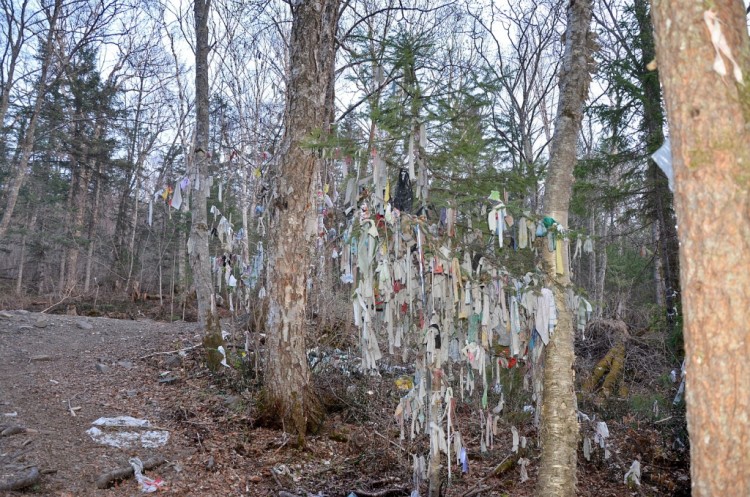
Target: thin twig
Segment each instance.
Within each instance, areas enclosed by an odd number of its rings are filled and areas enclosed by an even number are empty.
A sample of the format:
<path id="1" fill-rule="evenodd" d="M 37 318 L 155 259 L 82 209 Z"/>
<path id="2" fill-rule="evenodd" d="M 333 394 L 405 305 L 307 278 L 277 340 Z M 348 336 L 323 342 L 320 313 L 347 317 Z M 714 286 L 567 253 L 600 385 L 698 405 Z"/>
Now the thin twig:
<path id="1" fill-rule="evenodd" d="M 71 296 L 72 292 L 73 289 L 71 288 L 62 299 L 58 302 L 52 305 L 41 311 L 42 315 L 43 314 L 50 310 L 59 305 L 69 298 Z"/>
<path id="2" fill-rule="evenodd" d="M 163 352 L 157 352 L 142 356 L 137 359 L 140 360 L 162 355 L 167 355 L 178 354 L 182 352 L 186 352 L 198 348 L 202 346 L 202 344 L 198 344 L 200 345 L 196 345 L 176 350 L 169 351 Z"/>
<path id="3" fill-rule="evenodd" d="M 386 440 L 393 445 L 403 451 L 407 450 L 405 449 L 401 446 L 402 445 L 397 444 L 380 433 L 378 431 L 374 430 L 373 433 L 377 435 Z"/>

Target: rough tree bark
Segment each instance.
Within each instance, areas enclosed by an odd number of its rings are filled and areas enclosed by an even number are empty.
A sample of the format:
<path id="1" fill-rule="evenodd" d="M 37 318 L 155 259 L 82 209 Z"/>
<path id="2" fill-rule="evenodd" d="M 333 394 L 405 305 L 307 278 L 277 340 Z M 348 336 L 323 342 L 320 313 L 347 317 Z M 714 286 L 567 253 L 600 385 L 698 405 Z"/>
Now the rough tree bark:
<path id="1" fill-rule="evenodd" d="M 750 301 L 750 158 L 750 88 L 747 81 L 750 68 L 750 45 L 743 2 L 735 0 L 717 0 L 713 2 L 682 2 L 674 0 L 654 0 L 652 12 L 656 36 L 657 61 L 663 86 L 670 130 L 675 180 L 675 203 L 679 224 L 680 258 L 687 378 L 686 396 L 688 429 L 691 443 L 691 471 L 694 496 L 750 495 L 750 329 L 747 324 L 747 308 Z M 714 46 L 712 40 L 719 42 L 724 39 L 737 66 Z M 725 75 L 718 74 L 723 64 Z"/>
<path id="2" fill-rule="evenodd" d="M 565 302 L 565 289 L 570 283 L 570 269 L 568 265 L 568 244 L 564 242 L 563 273 L 557 275 L 554 252 L 543 249 L 545 270 L 554 294 L 558 312 L 558 323 L 546 351 L 544 371 L 541 422 L 541 435 L 542 451 L 536 495 L 566 497 L 575 495 L 578 431 L 573 365 L 574 359 L 574 333 L 572 315 Z M 589 90 L 591 63 L 591 52 L 595 44 L 590 27 L 592 16 L 591 0 L 573 0 L 568 4 L 564 54 L 561 65 L 559 102 L 550 152 L 548 175 L 545 185 L 544 208 L 547 215 L 555 219 L 564 228 L 568 228 L 568 211 L 572 192 L 573 174 L 577 153 L 577 141 L 581 126 L 584 105 Z"/>
<path id="3" fill-rule="evenodd" d="M 204 328 L 204 343 L 208 369 L 215 370 L 219 368 L 222 356 L 217 350 L 223 343 L 220 325 L 215 305 L 214 289 L 210 263 L 209 248 L 210 235 L 207 219 L 207 198 L 209 191 L 208 175 L 209 153 L 209 102 L 208 55 L 210 48 L 208 41 L 208 20 L 210 8 L 210 0 L 194 0 L 194 10 L 196 41 L 196 65 L 195 84 L 196 118 L 195 147 L 193 153 L 194 171 L 192 189 L 192 218 L 190 236 L 188 240 L 188 251 L 197 298 L 199 320 Z"/>
<path id="4" fill-rule="evenodd" d="M 307 282 L 317 230 L 316 208 L 317 180 L 321 165 L 320 152 L 314 146 L 315 136 L 324 137 L 328 130 L 330 112 L 326 107 L 327 95 L 333 72 L 331 68 L 335 60 L 335 38 L 340 0 L 309 0 L 292 7 L 292 25 L 290 45 L 290 70 L 286 93 L 285 130 L 280 152 L 280 173 L 271 207 L 271 236 L 266 283 L 269 298 L 267 324 L 269 354 L 266 367 L 266 399 L 268 408 L 277 412 L 288 430 L 296 435 L 298 444 L 303 445 L 308 426 L 316 423 L 318 409 L 311 390 L 305 343 L 305 322 L 307 302 Z"/>

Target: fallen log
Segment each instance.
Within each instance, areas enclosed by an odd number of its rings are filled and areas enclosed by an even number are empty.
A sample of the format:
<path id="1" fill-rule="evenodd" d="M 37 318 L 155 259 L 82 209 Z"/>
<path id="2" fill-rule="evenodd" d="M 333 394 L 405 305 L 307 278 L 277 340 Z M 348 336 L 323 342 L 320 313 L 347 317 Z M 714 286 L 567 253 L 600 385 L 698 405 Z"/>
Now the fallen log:
<path id="1" fill-rule="evenodd" d="M 584 390 L 592 394 L 601 386 L 602 397 L 609 398 L 614 392 L 623 375 L 626 350 L 626 346 L 629 336 L 625 323 L 618 320 L 597 320 L 591 322 L 587 329 L 592 340 L 597 339 L 601 342 L 610 343 L 609 348 L 603 358 L 598 361 L 587 380 L 583 384 Z"/>
<path id="2" fill-rule="evenodd" d="M 104 473 L 99 476 L 96 481 L 96 485 L 98 489 L 104 489 L 108 488 L 116 483 L 132 477 L 134 476 L 134 471 L 131 465 Z M 167 460 L 162 456 L 155 456 L 144 461 L 143 466 L 144 470 L 149 470 L 164 464 Z"/>
<path id="3" fill-rule="evenodd" d="M 34 485 L 41 479 L 41 475 L 37 467 L 31 467 L 27 473 L 5 480 L 0 480 L 0 491 L 12 491 L 24 489 Z"/>

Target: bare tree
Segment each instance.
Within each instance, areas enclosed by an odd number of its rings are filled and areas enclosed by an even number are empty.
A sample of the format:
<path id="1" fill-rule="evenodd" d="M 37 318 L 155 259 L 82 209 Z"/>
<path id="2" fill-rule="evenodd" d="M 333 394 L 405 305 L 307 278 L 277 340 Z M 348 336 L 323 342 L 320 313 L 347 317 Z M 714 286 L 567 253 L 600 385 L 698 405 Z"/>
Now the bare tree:
<path id="1" fill-rule="evenodd" d="M 51 4 L 44 7 L 47 24 L 46 32 L 42 48 L 41 64 L 38 79 L 36 84 L 34 101 L 29 122 L 24 132 L 20 147 L 19 159 L 12 172 L 10 182 L 7 188 L 4 210 L 0 222 L 0 240 L 5 236 L 11 221 L 20 190 L 26 177 L 28 164 L 33 150 L 36 128 L 43 105 L 48 76 L 53 60 L 54 53 L 53 49 L 55 41 L 57 26 L 61 13 L 63 4 L 63 0 L 56 0 Z M 7 95 L 4 90 L 3 98 Z"/>
<path id="2" fill-rule="evenodd" d="M 531 184 L 528 189 L 526 203 L 534 212 L 538 208 L 539 182 L 543 173 L 542 163 L 544 156 L 549 153 L 552 125 L 549 113 L 555 96 L 555 87 L 561 58 L 557 52 L 562 11 L 556 2 L 530 2 L 510 3 L 502 9 L 492 2 L 480 9 L 470 4 L 469 12 L 476 25 L 471 36 L 477 52 L 499 85 L 499 90 L 491 93 L 493 101 L 492 125 L 508 152 L 513 169 L 530 180 Z M 498 37 L 498 33 L 508 33 L 508 39 Z"/>
<path id="3" fill-rule="evenodd" d="M 210 234 L 207 219 L 207 198 L 210 191 L 208 168 L 209 162 L 209 101 L 208 56 L 210 51 L 208 22 L 210 9 L 210 0 L 195 0 L 194 5 L 195 37 L 195 55 L 196 59 L 195 72 L 196 117 L 195 144 L 193 152 L 194 168 L 194 181 L 192 201 L 192 219 L 190 237 L 188 241 L 188 251 L 197 295 L 199 319 L 204 328 L 204 344 L 208 367 L 214 371 L 219 368 L 222 357 L 218 349 L 223 343 L 218 315 L 216 311 L 214 288 L 209 253 Z"/>

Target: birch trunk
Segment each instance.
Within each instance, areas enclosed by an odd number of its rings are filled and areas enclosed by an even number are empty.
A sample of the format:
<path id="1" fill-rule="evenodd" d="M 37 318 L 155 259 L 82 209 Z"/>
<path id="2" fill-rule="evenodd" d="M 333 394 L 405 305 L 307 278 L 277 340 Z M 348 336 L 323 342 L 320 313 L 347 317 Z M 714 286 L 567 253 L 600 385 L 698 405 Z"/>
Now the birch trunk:
<path id="1" fill-rule="evenodd" d="M 288 82 L 285 118 L 285 133 L 282 141 L 280 159 L 280 176 L 272 199 L 270 226 L 271 239 L 266 284 L 269 298 L 267 324 L 269 354 L 267 363 L 266 384 L 268 407 L 277 411 L 287 430 L 295 434 L 299 445 L 303 445 L 308 426 L 315 424 L 318 410 L 311 389 L 305 342 L 307 295 L 307 281 L 311 271 L 311 259 L 317 233 L 316 180 L 321 166 L 320 152 L 309 145 L 314 136 L 327 134 L 330 112 L 326 107 L 332 67 L 335 61 L 335 35 L 337 27 L 339 0 L 309 0 L 291 8 L 293 17 L 290 45 L 290 77 Z"/>
<path id="2" fill-rule="evenodd" d="M 750 330 L 747 324 L 747 310 L 750 299 L 750 174 L 750 131 L 750 96 L 748 76 L 750 72 L 750 49 L 744 4 L 736 0 L 718 0 L 708 3 L 655 0 L 652 9 L 655 30 L 657 58 L 670 126 L 675 190 L 675 204 L 679 229 L 681 279 L 687 376 L 686 390 L 687 418 L 691 450 L 692 493 L 695 497 L 750 495 Z M 725 40 L 723 55 L 712 42 L 712 38 L 717 41 Z M 723 65 L 725 76 L 717 72 Z"/>
<path id="3" fill-rule="evenodd" d="M 210 234 L 207 218 L 207 198 L 209 191 L 208 179 L 209 151 L 209 103 L 208 54 L 210 49 L 208 41 L 208 22 L 210 7 L 210 0 L 195 0 L 194 9 L 196 40 L 196 71 L 195 78 L 196 100 L 196 136 L 193 156 L 195 179 L 193 185 L 191 206 L 192 219 L 190 236 L 188 242 L 188 251 L 197 297 L 199 319 L 204 329 L 204 343 L 208 369 L 217 370 L 223 357 L 218 351 L 218 347 L 223 345 L 219 320 L 215 306 L 214 284 L 211 271 L 209 249 Z"/>
<path id="4" fill-rule="evenodd" d="M 574 386 L 574 334 L 572 314 L 566 304 L 565 291 L 570 282 L 570 270 L 568 266 L 568 244 L 563 244 L 563 274 L 557 274 L 555 267 L 555 253 L 542 248 L 545 270 L 554 293 L 558 314 L 558 324 L 546 350 L 541 421 L 541 437 L 542 449 L 536 495 L 566 497 L 575 495 L 578 433 L 576 400 Z M 561 66 L 559 102 L 551 146 L 548 176 L 545 184 L 544 211 L 563 227 L 568 229 L 568 213 L 573 181 L 573 169 L 577 159 L 577 141 L 581 126 L 584 104 L 588 95 L 590 79 L 590 51 L 593 47 L 593 35 L 590 30 L 593 6 L 589 0 L 579 0 L 569 2 L 567 13 L 566 45 Z"/>

